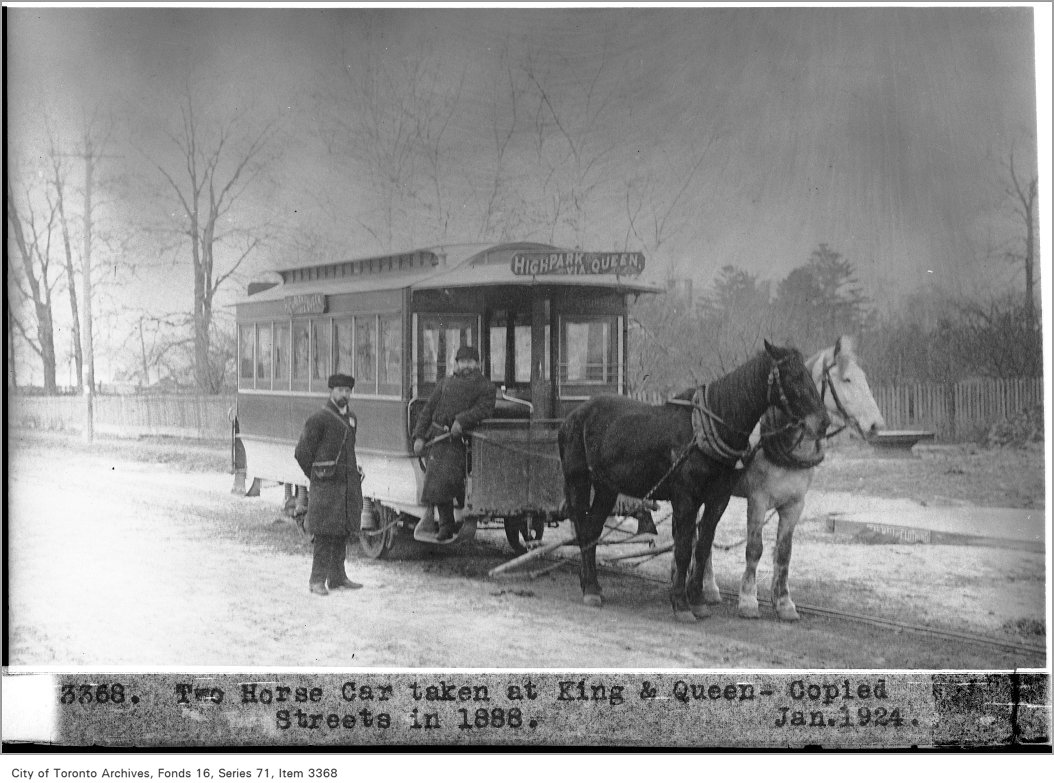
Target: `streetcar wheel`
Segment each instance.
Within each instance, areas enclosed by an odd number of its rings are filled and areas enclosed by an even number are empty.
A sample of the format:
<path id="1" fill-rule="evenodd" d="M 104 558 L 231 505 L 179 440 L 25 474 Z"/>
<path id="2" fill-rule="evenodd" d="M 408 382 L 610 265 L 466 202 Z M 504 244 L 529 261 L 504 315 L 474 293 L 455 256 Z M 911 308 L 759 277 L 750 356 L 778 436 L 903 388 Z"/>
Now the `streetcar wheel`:
<path id="1" fill-rule="evenodd" d="M 389 556 L 395 546 L 397 538 L 400 534 L 395 522 L 397 515 L 393 510 L 378 503 L 375 503 L 378 519 L 378 527 L 374 530 L 364 530 L 360 529 L 359 536 L 360 545 L 364 554 L 371 559 L 383 559 Z"/>
<path id="2" fill-rule="evenodd" d="M 545 525 L 544 519 L 513 518 L 504 520 L 504 528 L 507 540 L 514 553 L 518 556 L 527 552 L 527 543 L 541 541 Z"/>

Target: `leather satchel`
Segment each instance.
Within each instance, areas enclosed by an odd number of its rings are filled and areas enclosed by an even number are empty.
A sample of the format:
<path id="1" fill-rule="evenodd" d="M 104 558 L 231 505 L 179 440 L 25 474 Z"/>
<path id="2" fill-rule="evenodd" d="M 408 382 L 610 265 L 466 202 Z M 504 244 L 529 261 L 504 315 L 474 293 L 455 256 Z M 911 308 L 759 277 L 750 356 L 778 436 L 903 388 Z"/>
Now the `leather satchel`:
<path id="1" fill-rule="evenodd" d="M 337 418 L 345 425 L 344 436 L 337 454 L 336 458 L 332 460 L 317 460 L 312 463 L 310 477 L 313 482 L 318 481 L 322 482 L 331 481 L 337 479 L 339 469 L 338 465 L 345 447 L 347 438 L 350 428 L 340 417 L 332 414 Z M 329 412 L 332 413 L 329 409 L 325 409 Z"/>

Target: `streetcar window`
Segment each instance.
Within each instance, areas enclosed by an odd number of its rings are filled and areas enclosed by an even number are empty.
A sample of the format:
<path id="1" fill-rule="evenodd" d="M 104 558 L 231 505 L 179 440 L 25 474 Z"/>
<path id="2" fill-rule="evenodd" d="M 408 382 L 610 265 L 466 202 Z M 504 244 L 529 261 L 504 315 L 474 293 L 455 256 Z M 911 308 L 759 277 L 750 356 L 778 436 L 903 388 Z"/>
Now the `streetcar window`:
<path id="1" fill-rule="evenodd" d="M 310 334 L 308 321 L 299 320 L 292 323 L 292 377 L 294 382 L 299 382 L 301 388 L 306 388 L 310 361 L 309 346 Z"/>
<path id="2" fill-rule="evenodd" d="M 355 343 L 354 372 L 356 383 L 356 389 L 361 393 L 376 393 L 377 371 L 376 330 L 376 316 L 366 316 L 354 318 Z"/>
<path id="3" fill-rule="evenodd" d="M 456 370 L 455 354 L 461 345 L 475 345 L 474 334 L 475 316 L 422 315 L 420 322 L 420 337 L 418 345 L 418 377 L 421 384 L 433 383 Z"/>
<path id="4" fill-rule="evenodd" d="M 290 326 L 288 322 L 274 324 L 274 368 L 275 388 L 283 388 L 288 389 L 290 377 Z"/>
<path id="5" fill-rule="evenodd" d="M 266 388 L 270 388 L 272 360 L 272 335 L 270 323 L 260 323 L 257 329 L 257 349 L 256 353 L 257 363 L 257 385 Z"/>
<path id="6" fill-rule="evenodd" d="M 330 374 L 331 356 L 331 321 L 327 319 L 312 319 L 311 324 L 312 339 L 311 354 L 311 376 L 312 386 L 317 389 L 327 389 L 326 383 Z"/>
<path id="7" fill-rule="evenodd" d="M 617 319 L 613 317 L 572 317 L 563 319 L 561 332 L 560 361 L 561 381 L 571 383 L 617 383 L 618 359 Z"/>
<path id="8" fill-rule="evenodd" d="M 379 317 L 379 340 L 380 348 L 378 389 L 379 393 L 399 394 L 401 390 L 402 355 L 402 321 L 400 315 L 392 315 Z"/>
<path id="9" fill-rule="evenodd" d="M 499 309 L 492 314 L 490 322 L 489 337 L 490 379 L 496 383 L 517 384 L 525 384 L 531 381 L 531 328 L 527 316 Z"/>
<path id="10" fill-rule="evenodd" d="M 354 375 L 353 358 L 353 331 L 351 319 L 334 320 L 336 347 L 336 361 L 334 372 Z"/>
<path id="11" fill-rule="evenodd" d="M 244 385 L 251 387 L 254 374 L 254 368 L 253 364 L 254 356 L 254 345 L 255 341 L 254 332 L 254 325 L 250 324 L 248 325 L 243 325 L 239 327 L 239 349 L 240 355 L 239 368 L 239 378 L 249 382 Z"/>

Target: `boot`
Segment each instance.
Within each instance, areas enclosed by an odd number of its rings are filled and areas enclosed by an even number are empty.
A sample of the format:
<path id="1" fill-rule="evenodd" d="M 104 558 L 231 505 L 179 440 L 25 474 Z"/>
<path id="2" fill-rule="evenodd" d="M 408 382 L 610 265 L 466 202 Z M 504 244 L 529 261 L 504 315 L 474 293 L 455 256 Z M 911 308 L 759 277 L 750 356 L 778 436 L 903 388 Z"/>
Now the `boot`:
<path id="1" fill-rule="evenodd" d="M 419 541 L 430 542 L 434 541 L 437 530 L 437 524 L 435 516 L 434 507 L 429 505 L 414 528 L 414 538 Z"/>
<path id="2" fill-rule="evenodd" d="M 441 523 L 437 532 L 436 537 L 436 541 L 449 541 L 455 537 L 457 529 L 453 511 L 453 503 L 438 506 Z"/>
<path id="3" fill-rule="evenodd" d="M 440 527 L 436 535 L 436 541 L 445 541 L 452 540 L 456 534 L 456 529 L 455 527 L 444 522 Z"/>

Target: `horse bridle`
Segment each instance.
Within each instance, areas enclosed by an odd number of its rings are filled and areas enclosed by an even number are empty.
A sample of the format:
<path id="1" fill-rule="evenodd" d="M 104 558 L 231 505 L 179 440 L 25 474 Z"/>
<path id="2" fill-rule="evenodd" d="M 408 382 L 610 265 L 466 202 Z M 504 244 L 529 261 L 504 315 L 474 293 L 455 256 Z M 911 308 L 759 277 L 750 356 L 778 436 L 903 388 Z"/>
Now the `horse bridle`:
<path id="1" fill-rule="evenodd" d="M 830 374 L 836 363 L 828 364 L 824 361 L 823 365 L 821 387 L 821 402 L 825 399 L 826 393 L 829 389 L 837 411 L 843 420 L 843 424 L 833 432 L 827 434 L 826 438 L 830 439 L 844 430 L 851 425 L 863 440 L 867 440 L 859 421 L 847 411 L 838 394 Z"/>
<path id="2" fill-rule="evenodd" d="M 772 430 L 762 431 L 761 436 L 762 440 L 771 439 L 793 428 L 801 430 L 799 441 L 804 437 L 804 417 L 797 416 L 792 410 L 782 382 L 780 367 L 783 363 L 790 361 L 793 357 L 788 356 L 781 359 L 774 359 L 767 378 L 766 400 L 770 406 L 779 408 L 786 416 L 788 420 L 783 426 Z M 733 433 L 749 438 L 751 433 L 742 431 L 732 426 L 711 409 L 705 402 L 692 402 L 673 400 L 670 403 L 683 404 L 696 409 L 712 421 L 720 424 Z M 740 457 L 750 452 L 750 447 L 739 453 L 722 443 L 718 444 L 730 453 Z M 778 393 L 779 403 L 773 403 L 773 388 Z"/>
<path id="3" fill-rule="evenodd" d="M 785 431 L 795 427 L 802 428 L 805 422 L 805 416 L 798 416 L 792 410 L 782 382 L 782 377 L 780 371 L 780 366 L 793 358 L 788 356 L 781 359 L 776 359 L 769 373 L 767 383 L 768 383 L 767 398 L 770 404 L 779 409 L 786 415 L 788 422 L 779 428 L 762 433 L 764 438 L 770 438 L 780 434 Z M 778 394 L 778 402 L 772 402 L 772 392 L 774 386 Z"/>

